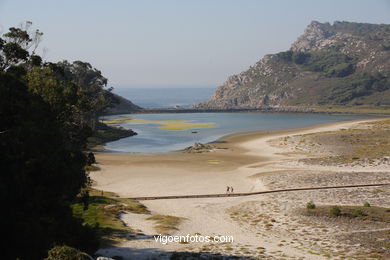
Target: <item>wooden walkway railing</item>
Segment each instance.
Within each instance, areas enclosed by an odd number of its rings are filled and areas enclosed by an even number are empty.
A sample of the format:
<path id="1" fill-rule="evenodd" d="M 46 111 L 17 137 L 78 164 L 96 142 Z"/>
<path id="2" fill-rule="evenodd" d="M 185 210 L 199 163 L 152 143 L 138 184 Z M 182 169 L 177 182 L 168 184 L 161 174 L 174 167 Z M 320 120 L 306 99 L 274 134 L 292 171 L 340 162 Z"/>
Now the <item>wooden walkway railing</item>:
<path id="1" fill-rule="evenodd" d="M 161 196 L 139 197 L 131 197 L 128 199 L 139 200 L 151 200 L 174 199 L 180 199 L 203 198 L 212 198 L 229 197 L 250 196 L 264 194 L 272 193 L 287 192 L 297 191 L 316 190 L 336 189 L 351 188 L 368 187 L 381 186 L 385 186 L 390 185 L 390 183 L 378 183 L 376 184 L 363 184 L 353 185 L 331 186 L 316 187 L 296 188 L 284 189 L 274 190 L 270 190 L 254 192 L 240 193 L 232 193 L 210 194 L 188 195 L 181 195 Z"/>

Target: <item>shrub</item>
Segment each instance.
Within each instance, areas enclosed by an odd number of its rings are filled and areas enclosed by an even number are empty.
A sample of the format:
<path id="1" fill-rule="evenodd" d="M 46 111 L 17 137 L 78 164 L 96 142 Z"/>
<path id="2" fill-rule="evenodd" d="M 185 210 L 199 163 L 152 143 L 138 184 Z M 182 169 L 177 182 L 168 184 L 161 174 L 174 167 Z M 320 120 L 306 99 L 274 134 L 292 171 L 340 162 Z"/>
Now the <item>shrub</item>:
<path id="1" fill-rule="evenodd" d="M 384 91 L 390 89 L 390 80 L 380 73 L 371 74 L 365 73 L 356 73 L 344 78 L 344 80 L 340 80 L 337 84 L 331 84 L 321 95 L 320 104 L 330 103 L 335 104 L 343 104 L 351 101 L 356 98 L 364 96 L 371 95 L 372 93 Z"/>
<path id="2" fill-rule="evenodd" d="M 283 60 L 286 61 L 292 61 L 292 55 L 293 53 L 290 49 L 289 51 L 281 52 L 278 53 L 277 56 L 278 57 Z"/>
<path id="3" fill-rule="evenodd" d="M 366 215 L 363 211 L 358 209 L 359 210 L 355 210 L 354 215 L 357 216 L 362 216 Z"/>
<path id="4" fill-rule="evenodd" d="M 371 207 L 370 203 L 368 202 L 366 202 L 362 205 L 365 207 Z"/>
<path id="5" fill-rule="evenodd" d="M 329 69 L 326 73 L 327 76 L 330 77 L 344 77 L 349 75 L 353 73 L 354 71 L 354 66 L 350 63 L 341 63 L 339 64 L 334 66 Z"/>
<path id="6" fill-rule="evenodd" d="M 333 206 L 330 210 L 330 214 L 334 216 L 340 216 L 341 214 L 341 210 L 339 206 Z"/>
<path id="7" fill-rule="evenodd" d="M 306 204 L 306 208 L 309 209 L 315 209 L 316 207 L 316 206 L 313 201 L 310 201 Z"/>
<path id="8" fill-rule="evenodd" d="M 87 165 L 84 167 L 85 171 L 89 172 L 92 171 L 99 171 L 100 169 L 100 167 L 93 165 Z"/>
<path id="9" fill-rule="evenodd" d="M 58 259 L 65 260 L 88 260 L 92 259 L 90 258 L 84 253 L 74 248 L 67 246 L 57 246 L 48 251 L 48 257 L 44 259 L 47 260 L 60 260 Z"/>
<path id="10" fill-rule="evenodd" d="M 328 72 L 331 68 L 344 63 L 348 63 L 353 63 L 353 59 L 350 57 L 340 52 L 332 50 L 326 50 L 324 51 L 320 51 L 308 53 L 305 55 L 299 55 L 299 59 L 303 61 L 302 63 L 295 62 L 298 64 L 302 64 L 305 69 L 310 71 L 323 72 Z M 337 69 L 344 69 L 344 66 Z M 294 60 L 294 54 L 293 57 Z"/>
<path id="11" fill-rule="evenodd" d="M 94 154 L 91 152 L 90 151 L 87 155 L 87 165 L 90 166 L 95 163 L 96 163 L 96 160 Z"/>
<path id="12" fill-rule="evenodd" d="M 310 53 L 300 52 L 293 52 L 292 55 L 292 61 L 297 64 L 303 64 L 307 62 L 310 58 L 311 57 Z"/>

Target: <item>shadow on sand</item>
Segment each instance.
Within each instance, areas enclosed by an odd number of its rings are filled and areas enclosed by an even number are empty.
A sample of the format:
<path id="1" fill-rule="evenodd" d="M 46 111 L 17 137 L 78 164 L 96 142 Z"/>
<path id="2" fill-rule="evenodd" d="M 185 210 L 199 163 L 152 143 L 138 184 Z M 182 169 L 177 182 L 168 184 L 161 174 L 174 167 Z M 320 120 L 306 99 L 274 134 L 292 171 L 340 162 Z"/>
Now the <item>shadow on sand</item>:
<path id="1" fill-rule="evenodd" d="M 260 259 L 251 257 L 220 254 L 213 253 L 209 252 L 179 252 L 165 251 L 160 249 L 154 248 L 138 248 L 116 247 L 111 247 L 98 250 L 96 254 L 97 256 L 101 256 L 110 257 L 115 259 L 132 260 L 142 260 L 165 259 L 173 260 L 196 259 L 202 259 L 223 260 L 232 259 L 249 260 Z"/>

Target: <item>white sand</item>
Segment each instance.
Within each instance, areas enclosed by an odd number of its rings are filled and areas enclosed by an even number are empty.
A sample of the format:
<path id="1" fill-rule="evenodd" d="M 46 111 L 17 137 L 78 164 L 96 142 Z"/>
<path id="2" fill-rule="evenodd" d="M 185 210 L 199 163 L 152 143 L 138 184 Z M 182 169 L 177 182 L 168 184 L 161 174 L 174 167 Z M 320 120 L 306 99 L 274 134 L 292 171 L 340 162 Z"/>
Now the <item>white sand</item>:
<path id="1" fill-rule="evenodd" d="M 270 140 L 293 134 L 302 134 L 336 130 L 349 127 L 359 122 L 342 122 L 301 130 L 293 130 L 287 133 L 266 135 L 240 143 L 235 147 L 230 147 L 228 151 L 216 151 L 222 155 L 239 151 L 242 156 L 254 156 L 260 158 L 255 162 L 244 165 L 226 170 L 221 166 L 225 163 L 222 159 L 221 165 L 215 167 L 207 162 L 207 155 L 197 155 L 200 159 L 192 162 L 191 155 L 187 155 L 188 165 L 184 162 L 178 163 L 156 156 L 156 164 L 146 162 L 142 160 L 153 160 L 150 156 L 146 157 L 138 156 L 135 161 L 133 155 L 124 155 L 120 161 L 113 161 L 113 154 L 97 154 L 97 159 L 101 164 L 102 171 L 91 173 L 91 178 L 96 182 L 95 189 L 115 192 L 124 197 L 137 196 L 201 194 L 218 193 L 225 192 L 227 185 L 233 186 L 235 192 L 243 192 L 258 191 L 268 189 L 260 178 L 246 178 L 258 173 L 291 169 L 296 170 L 313 166 L 298 165 L 297 160 L 305 156 L 301 154 L 285 154 L 282 148 L 270 145 Z M 155 242 L 153 238 L 129 240 L 116 247 L 99 250 L 99 253 L 108 256 L 120 255 L 126 259 L 146 259 L 163 254 L 167 251 L 203 251 L 214 252 L 229 255 L 250 255 L 254 257 L 272 256 L 277 258 L 283 255 L 291 259 L 326 259 L 325 256 L 310 254 L 292 244 L 279 245 L 284 238 L 270 232 L 253 230 L 252 226 L 241 223 L 232 219 L 227 212 L 232 208 L 238 207 L 243 211 L 253 208 L 250 203 L 258 203 L 265 199 L 261 196 L 201 199 L 161 200 L 143 202 L 153 214 L 169 215 L 187 218 L 172 235 L 183 235 L 199 233 L 203 235 L 234 235 L 234 243 L 225 245 L 195 244 L 179 244 L 175 243 L 164 245 Z M 146 215 L 126 214 L 121 218 L 132 228 L 137 229 L 148 235 L 153 235 L 153 230 L 150 221 L 145 220 Z M 283 222 L 289 222 L 289 217 L 279 213 L 278 218 Z M 326 167 L 314 166 L 318 170 L 330 170 Z M 259 247 L 263 247 L 267 250 L 264 255 Z M 176 158 L 177 154 L 172 154 L 167 158 Z M 348 171 L 352 169 L 342 169 Z"/>

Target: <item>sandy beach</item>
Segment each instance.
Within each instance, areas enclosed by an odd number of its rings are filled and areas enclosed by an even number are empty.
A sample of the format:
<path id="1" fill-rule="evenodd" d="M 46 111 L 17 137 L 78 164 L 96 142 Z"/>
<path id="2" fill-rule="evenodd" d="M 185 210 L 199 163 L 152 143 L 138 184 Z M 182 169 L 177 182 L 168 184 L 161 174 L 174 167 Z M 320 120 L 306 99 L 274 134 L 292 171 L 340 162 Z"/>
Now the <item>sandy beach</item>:
<path id="1" fill-rule="evenodd" d="M 296 212 L 304 207 L 309 200 L 319 205 L 361 205 L 363 200 L 384 207 L 390 207 L 390 193 L 388 188 L 367 188 L 294 192 L 246 197 L 160 200 L 141 202 L 150 210 L 152 215 L 168 215 L 184 219 L 176 229 L 169 233 L 173 235 L 199 234 L 204 235 L 226 235 L 234 237 L 234 243 L 191 243 L 187 244 L 171 243 L 164 245 L 154 240 L 152 236 L 158 234 L 154 227 L 154 222 L 146 219 L 151 215 L 123 213 L 121 219 L 138 233 L 117 246 L 98 250 L 98 253 L 107 256 L 121 256 L 125 259 L 134 259 L 169 258 L 172 252 L 205 252 L 229 257 L 233 256 L 257 259 L 323 259 L 347 257 L 353 254 L 364 254 L 358 242 L 349 243 L 346 239 L 339 239 L 343 235 L 364 230 L 390 231 L 390 225 L 339 225 L 325 220 L 313 220 Z M 313 186 L 340 185 L 390 182 L 390 168 L 388 164 L 360 165 L 327 165 L 305 163 L 305 159 L 323 155 L 330 150 L 323 146 L 318 148 L 313 144 L 309 145 L 303 141 L 296 143 L 297 138 L 308 135 L 357 127 L 365 127 L 366 123 L 374 121 L 374 119 L 329 124 L 300 129 L 243 133 L 227 136 L 212 144 L 216 148 L 209 152 L 196 154 L 179 152 L 149 155 L 106 153 L 97 153 L 96 158 L 102 170 L 90 173 L 95 189 L 114 192 L 123 197 L 224 193 L 227 186 L 234 186 L 234 192 L 249 192 L 280 188 L 291 188 Z"/>

